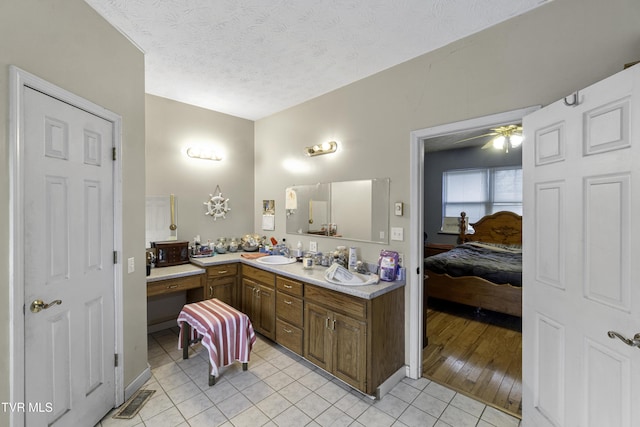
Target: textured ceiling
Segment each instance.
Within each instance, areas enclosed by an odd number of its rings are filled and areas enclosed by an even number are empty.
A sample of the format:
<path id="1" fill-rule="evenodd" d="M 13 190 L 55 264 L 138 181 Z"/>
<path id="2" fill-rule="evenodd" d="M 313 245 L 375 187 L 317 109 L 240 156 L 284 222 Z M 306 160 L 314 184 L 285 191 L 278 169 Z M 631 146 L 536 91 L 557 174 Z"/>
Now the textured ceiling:
<path id="1" fill-rule="evenodd" d="M 298 104 L 438 48 L 539 6 L 548 0 L 232 0 L 84 0 L 145 52 L 146 93 L 152 94 L 244 118 L 256 120 Z"/>

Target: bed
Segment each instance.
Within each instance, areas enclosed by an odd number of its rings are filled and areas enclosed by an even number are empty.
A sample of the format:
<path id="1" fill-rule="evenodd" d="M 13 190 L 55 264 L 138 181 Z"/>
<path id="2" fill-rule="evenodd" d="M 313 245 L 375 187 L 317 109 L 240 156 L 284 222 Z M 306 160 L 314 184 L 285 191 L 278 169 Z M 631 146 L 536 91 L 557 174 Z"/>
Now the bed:
<path id="1" fill-rule="evenodd" d="M 426 296 L 468 305 L 520 317 L 522 316 L 522 255 L 521 251 L 522 237 L 522 216 L 510 212 L 502 211 L 484 217 L 472 225 L 475 233 L 467 235 L 465 226 L 467 219 L 465 213 L 461 212 L 459 245 L 447 252 L 425 258 L 424 263 L 425 268 L 424 283 Z"/>

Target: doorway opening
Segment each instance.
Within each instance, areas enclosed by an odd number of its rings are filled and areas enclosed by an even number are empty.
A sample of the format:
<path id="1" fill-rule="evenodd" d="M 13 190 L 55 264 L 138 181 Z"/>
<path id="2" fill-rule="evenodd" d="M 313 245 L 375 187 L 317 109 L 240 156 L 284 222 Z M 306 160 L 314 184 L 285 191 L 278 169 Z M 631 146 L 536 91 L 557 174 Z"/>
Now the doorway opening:
<path id="1" fill-rule="evenodd" d="M 496 127 L 521 124 L 522 117 L 540 107 L 530 107 L 522 109 L 416 131 L 412 133 L 412 203 L 418 206 L 412 214 L 412 235 L 425 237 L 412 240 L 413 262 L 417 268 L 418 278 L 411 291 L 420 306 L 414 307 L 420 316 L 412 316 L 412 337 L 422 344 L 416 351 L 419 355 L 420 375 L 515 415 L 520 417 L 521 387 L 521 323 L 519 318 L 446 301 L 432 298 L 427 302 L 423 261 L 430 251 L 428 245 L 433 242 L 438 251 L 445 251 L 457 245 L 457 236 L 439 235 L 442 218 L 442 199 L 433 197 L 433 192 L 442 195 L 442 171 L 434 171 L 434 166 L 428 160 L 430 153 L 460 148 L 473 158 L 473 152 L 480 153 L 482 146 L 488 147 L 488 138 L 479 137 L 493 133 Z M 520 156 L 519 150 L 513 150 L 510 154 Z M 437 181 L 430 174 L 441 175 Z M 485 158 L 490 150 L 482 150 Z"/>

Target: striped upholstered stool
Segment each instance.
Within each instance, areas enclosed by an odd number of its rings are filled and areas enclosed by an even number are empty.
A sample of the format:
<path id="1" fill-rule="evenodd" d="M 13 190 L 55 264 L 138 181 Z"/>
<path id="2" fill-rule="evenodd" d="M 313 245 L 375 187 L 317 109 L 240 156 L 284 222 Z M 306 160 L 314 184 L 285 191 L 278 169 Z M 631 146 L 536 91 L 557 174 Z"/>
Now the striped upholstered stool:
<path id="1" fill-rule="evenodd" d="M 183 359 L 188 359 L 188 345 L 201 341 L 203 346 L 207 349 L 209 357 L 209 386 L 214 385 L 219 372 L 219 368 L 232 364 L 235 360 L 243 363 L 243 370 L 247 370 L 251 349 L 256 340 L 254 331 L 248 316 L 219 300 L 214 298 L 190 304 L 184 305 L 177 320 L 180 327 L 179 348 L 183 350 Z"/>

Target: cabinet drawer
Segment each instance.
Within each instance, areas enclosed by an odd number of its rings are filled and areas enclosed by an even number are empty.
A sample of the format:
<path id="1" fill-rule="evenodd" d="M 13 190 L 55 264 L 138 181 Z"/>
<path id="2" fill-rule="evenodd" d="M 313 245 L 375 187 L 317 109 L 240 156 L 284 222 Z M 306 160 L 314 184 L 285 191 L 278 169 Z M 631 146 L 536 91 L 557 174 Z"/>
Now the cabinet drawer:
<path id="1" fill-rule="evenodd" d="M 273 287 L 275 286 L 275 274 L 273 273 L 258 269 L 247 265 L 242 265 L 242 274 L 245 276 L 262 283 L 269 285 Z"/>
<path id="2" fill-rule="evenodd" d="M 201 279 L 202 275 L 195 275 L 186 277 L 164 280 L 147 284 L 147 296 L 151 296 L 176 292 L 189 289 L 198 288 L 203 286 Z"/>
<path id="3" fill-rule="evenodd" d="M 355 297 L 315 286 L 307 285 L 305 289 L 305 300 L 309 301 L 313 301 L 331 309 L 362 318 L 366 318 L 367 314 L 367 300 Z"/>
<path id="4" fill-rule="evenodd" d="M 282 293 L 278 291 L 276 295 L 276 316 L 290 323 L 299 327 L 302 327 L 303 323 L 303 304 L 301 299 Z"/>
<path id="5" fill-rule="evenodd" d="M 303 295 L 303 285 L 302 283 L 278 276 L 276 279 L 276 286 L 278 291 L 287 293 L 291 295 L 302 297 Z"/>
<path id="6" fill-rule="evenodd" d="M 302 329 L 298 328 L 278 319 L 276 325 L 276 342 L 296 353 L 302 356 L 303 338 L 303 334 Z"/>
<path id="7" fill-rule="evenodd" d="M 228 264 L 216 265 L 207 267 L 207 273 L 209 278 L 221 277 L 232 276 L 237 275 L 238 269 L 238 265 L 234 263 Z"/>

